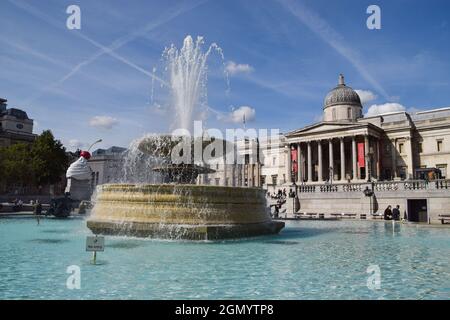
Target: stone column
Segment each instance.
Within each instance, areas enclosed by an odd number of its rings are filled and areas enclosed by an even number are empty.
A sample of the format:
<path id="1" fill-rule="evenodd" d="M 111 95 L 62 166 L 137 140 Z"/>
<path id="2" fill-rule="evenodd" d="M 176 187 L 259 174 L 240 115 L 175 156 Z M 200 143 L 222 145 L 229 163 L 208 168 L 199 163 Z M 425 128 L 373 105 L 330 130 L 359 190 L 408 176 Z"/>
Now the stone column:
<path id="1" fill-rule="evenodd" d="M 312 182 L 312 160 L 311 147 L 311 143 L 309 140 L 307 143 L 307 155 L 308 177 L 308 182 Z"/>
<path id="2" fill-rule="evenodd" d="M 345 148 L 344 137 L 341 137 L 340 140 L 340 149 L 341 167 L 341 181 L 344 181 L 345 179 Z"/>
<path id="3" fill-rule="evenodd" d="M 352 178 L 353 180 L 357 180 L 358 176 L 357 159 L 356 138 L 354 135 L 352 138 L 352 168 L 353 174 Z"/>
<path id="4" fill-rule="evenodd" d="M 371 170 L 370 165 L 371 167 L 371 162 L 368 155 L 369 153 L 369 136 L 367 135 L 364 136 L 365 150 L 365 167 L 366 165 L 365 171 L 366 175 L 365 179 L 367 180 L 371 174 Z"/>
<path id="5" fill-rule="evenodd" d="M 302 181 L 303 170 L 302 165 L 302 158 L 301 149 L 301 145 L 299 142 L 297 145 L 297 177 L 298 183 L 301 183 Z"/>
<path id="6" fill-rule="evenodd" d="M 243 187 L 247 186 L 245 184 L 245 171 L 246 165 L 245 163 L 240 166 L 242 166 L 241 170 L 242 168 L 242 174 L 241 178 L 242 182 L 241 181 L 242 187 Z"/>
<path id="7" fill-rule="evenodd" d="M 396 143 L 396 139 L 393 139 L 391 140 L 392 144 L 391 148 L 392 160 L 392 166 L 391 171 L 392 169 L 392 175 L 394 179 L 397 178 L 397 157 L 396 153 L 397 153 Z"/>
<path id="8" fill-rule="evenodd" d="M 406 146 L 407 160 L 407 168 L 408 166 L 407 173 L 407 179 L 413 179 L 414 173 L 414 166 L 412 144 L 412 137 L 407 137 L 406 139 L 405 148 Z"/>
<path id="9" fill-rule="evenodd" d="M 323 168 L 322 149 L 321 140 L 319 140 L 317 141 L 318 147 L 318 182 L 323 182 Z"/>
<path id="10" fill-rule="evenodd" d="M 291 182 L 291 169 L 292 171 L 291 164 L 291 146 L 289 143 L 287 147 L 286 163 L 285 182 L 286 184 L 290 184 Z"/>
<path id="11" fill-rule="evenodd" d="M 380 180 L 381 174 L 381 166 L 380 149 L 380 141 L 381 140 L 377 139 L 376 144 L 376 148 L 377 166 L 376 171 L 377 169 L 376 176 L 377 174 L 377 179 Z"/>
<path id="12" fill-rule="evenodd" d="M 334 169 L 333 151 L 333 139 L 329 139 L 329 164 L 330 168 L 329 167 L 329 174 L 333 176 L 330 176 L 329 178 L 330 182 L 334 180 L 334 175 L 335 167 Z M 331 170 L 330 170 L 331 167 L 333 169 Z"/>

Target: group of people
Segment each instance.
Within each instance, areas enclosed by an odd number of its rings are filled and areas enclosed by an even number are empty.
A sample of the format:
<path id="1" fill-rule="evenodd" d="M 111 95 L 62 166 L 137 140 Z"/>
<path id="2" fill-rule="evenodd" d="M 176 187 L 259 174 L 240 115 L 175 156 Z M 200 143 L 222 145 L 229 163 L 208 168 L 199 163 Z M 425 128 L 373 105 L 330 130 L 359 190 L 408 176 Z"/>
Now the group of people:
<path id="1" fill-rule="evenodd" d="M 272 217 L 274 218 L 278 218 L 280 213 L 280 210 L 283 204 L 286 203 L 287 193 L 286 189 L 280 190 L 282 189 L 278 189 L 278 191 L 272 194 L 269 191 L 266 195 L 272 199 L 277 199 L 276 204 L 273 204 L 269 207 L 273 207 L 274 209 L 274 211 Z"/>
<path id="2" fill-rule="evenodd" d="M 400 219 L 400 205 L 396 205 L 396 207 L 392 209 L 392 206 L 390 205 L 385 209 L 384 214 L 384 220 L 392 220 L 399 221 Z"/>
<path id="3" fill-rule="evenodd" d="M 280 190 L 282 189 L 278 189 L 278 191 L 272 194 L 269 192 L 267 192 L 267 196 L 273 199 L 284 199 L 288 196 L 287 195 L 286 189 Z"/>

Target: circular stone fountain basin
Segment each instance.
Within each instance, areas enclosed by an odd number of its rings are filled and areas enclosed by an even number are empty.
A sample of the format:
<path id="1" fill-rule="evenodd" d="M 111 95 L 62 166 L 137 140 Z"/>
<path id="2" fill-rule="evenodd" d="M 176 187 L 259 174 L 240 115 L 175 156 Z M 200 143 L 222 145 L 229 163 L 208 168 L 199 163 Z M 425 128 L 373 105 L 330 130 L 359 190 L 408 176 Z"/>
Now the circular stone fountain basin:
<path id="1" fill-rule="evenodd" d="M 265 191 L 261 189 L 214 186 L 166 184 L 156 185 L 109 184 L 98 187 L 96 200 L 92 215 L 87 224 L 94 234 L 117 235 L 171 239 L 206 240 L 215 240 L 258 236 L 278 233 L 284 226 L 284 222 L 272 220 L 266 206 Z"/>

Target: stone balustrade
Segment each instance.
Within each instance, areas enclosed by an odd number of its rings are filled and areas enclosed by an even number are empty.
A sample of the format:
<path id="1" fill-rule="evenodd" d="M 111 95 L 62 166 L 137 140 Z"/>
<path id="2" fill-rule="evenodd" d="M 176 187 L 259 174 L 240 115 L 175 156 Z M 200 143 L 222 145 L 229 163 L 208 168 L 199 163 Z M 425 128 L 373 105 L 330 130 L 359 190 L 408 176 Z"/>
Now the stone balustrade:
<path id="1" fill-rule="evenodd" d="M 300 185 L 297 189 L 299 193 L 333 193 L 346 192 L 344 193 L 353 192 L 362 192 L 367 189 L 367 188 L 376 192 L 416 191 L 431 190 L 450 190 L 450 179 L 436 180 L 430 182 L 423 180 L 388 181 L 375 182 L 355 183 L 330 184 Z"/>

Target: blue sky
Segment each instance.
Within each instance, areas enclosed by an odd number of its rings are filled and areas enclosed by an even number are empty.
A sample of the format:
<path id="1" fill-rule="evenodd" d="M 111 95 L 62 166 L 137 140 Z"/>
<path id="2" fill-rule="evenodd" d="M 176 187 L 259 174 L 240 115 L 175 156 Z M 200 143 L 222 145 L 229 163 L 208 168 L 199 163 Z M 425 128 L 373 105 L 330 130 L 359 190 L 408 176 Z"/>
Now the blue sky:
<path id="1" fill-rule="evenodd" d="M 348 0 L 335 1 L 261 0 L 194 0 L 190 1 L 122 0 L 71 1 L 59 0 L 34 1 L 0 0 L 0 96 L 8 99 L 10 107 L 22 107 L 35 121 L 35 133 L 48 128 L 72 150 L 75 146 L 83 147 L 100 137 L 104 139 L 102 147 L 114 145 L 126 146 L 130 141 L 146 132 L 168 132 L 170 117 L 154 108 L 151 100 L 152 68 L 161 66 L 161 52 L 172 43 L 179 47 L 186 35 L 203 36 L 207 45 L 215 42 L 223 49 L 230 76 L 230 92 L 223 76 L 222 62 L 217 54 L 210 59 L 208 91 L 208 104 L 226 117 L 211 113 L 206 124 L 210 127 L 225 128 L 242 126 L 239 122 L 224 121 L 231 112 L 242 106 L 254 111 L 247 126 L 258 128 L 277 128 L 285 132 L 320 120 L 323 100 L 327 92 L 337 84 L 338 74 L 343 72 L 348 86 L 364 91 L 365 112 L 374 104 L 373 110 L 389 110 L 392 106 L 412 111 L 450 106 L 450 2 L 445 0 L 417 1 L 408 0 L 380 1 Z M 67 30 L 66 25 L 66 8 L 73 3 L 81 7 L 81 30 Z M 370 30 L 366 27 L 367 7 L 373 3 L 381 7 L 382 30 Z M 156 85 L 156 96 L 161 96 Z"/>

